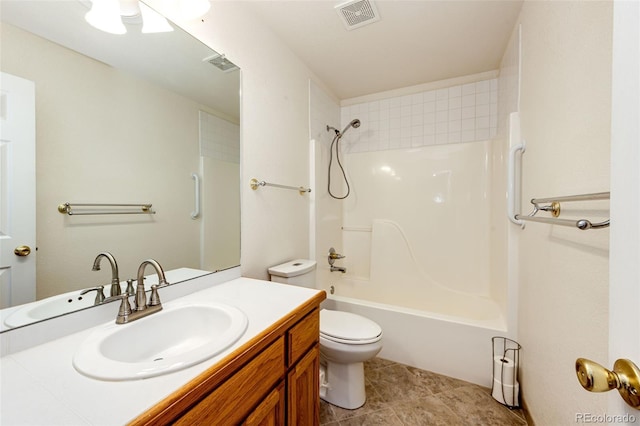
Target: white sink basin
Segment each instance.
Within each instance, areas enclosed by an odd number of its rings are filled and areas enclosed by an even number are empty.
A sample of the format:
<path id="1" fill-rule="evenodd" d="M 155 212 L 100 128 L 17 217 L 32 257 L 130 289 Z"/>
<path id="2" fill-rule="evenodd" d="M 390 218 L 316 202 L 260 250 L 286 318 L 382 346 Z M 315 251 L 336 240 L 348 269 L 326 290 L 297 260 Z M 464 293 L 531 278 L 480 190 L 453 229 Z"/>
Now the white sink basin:
<path id="1" fill-rule="evenodd" d="M 237 308 L 226 304 L 209 303 L 187 304 L 175 304 L 149 316 L 127 324 L 109 324 L 95 329 L 80 346 L 73 358 L 73 365 L 80 373 L 93 378 L 111 381 L 136 380 L 165 374 L 185 368 L 203 361 L 223 351 L 239 339 L 245 331 L 248 323 L 246 314 Z"/>
<path id="2" fill-rule="evenodd" d="M 95 293 L 82 296 L 79 295 L 79 291 L 77 291 L 51 297 L 38 301 L 26 304 L 13 312 L 4 319 L 4 324 L 9 327 L 17 327 L 68 313 L 89 307 L 94 305 Z"/>

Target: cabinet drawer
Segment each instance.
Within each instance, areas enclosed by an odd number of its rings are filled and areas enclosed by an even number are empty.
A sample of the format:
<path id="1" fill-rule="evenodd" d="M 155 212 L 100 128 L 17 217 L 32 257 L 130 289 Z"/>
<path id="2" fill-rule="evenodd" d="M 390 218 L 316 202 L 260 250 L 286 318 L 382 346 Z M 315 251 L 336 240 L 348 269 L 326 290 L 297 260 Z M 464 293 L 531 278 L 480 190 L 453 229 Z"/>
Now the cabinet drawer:
<path id="1" fill-rule="evenodd" d="M 210 394 L 198 403 L 188 412 L 173 424 L 180 425 L 193 425 L 197 424 L 216 425 L 239 424 L 267 394 L 274 386 L 280 380 L 284 377 L 285 367 L 284 353 L 285 348 L 284 338 L 281 337 Z"/>
<path id="2" fill-rule="evenodd" d="M 288 356 L 286 365 L 291 366 L 297 362 L 308 350 L 312 346 L 319 341 L 319 309 L 315 309 L 295 325 L 287 332 L 287 352 Z"/>

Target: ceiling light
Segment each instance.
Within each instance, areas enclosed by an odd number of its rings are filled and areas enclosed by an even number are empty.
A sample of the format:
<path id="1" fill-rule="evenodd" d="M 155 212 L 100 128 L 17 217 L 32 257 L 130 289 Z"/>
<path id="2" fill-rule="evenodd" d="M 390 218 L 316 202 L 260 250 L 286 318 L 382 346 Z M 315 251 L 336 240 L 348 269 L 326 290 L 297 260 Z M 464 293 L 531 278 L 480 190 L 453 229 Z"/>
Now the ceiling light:
<path id="1" fill-rule="evenodd" d="M 94 27 L 105 32 L 113 34 L 126 34 L 126 29 L 120 15 L 120 5 L 118 0 L 92 0 L 91 10 L 85 15 L 85 20 Z"/>
<path id="2" fill-rule="evenodd" d="M 164 17 L 146 5 L 136 0 L 91 0 L 91 9 L 84 17 L 93 27 L 112 34 L 124 34 L 128 31 L 122 21 L 128 24 L 142 24 L 142 33 L 151 33 L 168 32 L 173 31 L 173 27 L 169 23 Z M 201 0 L 188 0 L 187 3 L 200 3 Z M 208 0 L 204 0 L 209 5 Z"/>
<path id="3" fill-rule="evenodd" d="M 169 23 L 166 18 L 161 15 L 144 4 L 140 3 L 139 5 L 143 23 L 142 29 L 142 33 L 152 33 L 169 32 L 173 31 L 173 27 Z"/>
<path id="4" fill-rule="evenodd" d="M 119 0 L 120 15 L 124 17 L 139 17 L 141 13 L 141 5 L 138 0 Z"/>

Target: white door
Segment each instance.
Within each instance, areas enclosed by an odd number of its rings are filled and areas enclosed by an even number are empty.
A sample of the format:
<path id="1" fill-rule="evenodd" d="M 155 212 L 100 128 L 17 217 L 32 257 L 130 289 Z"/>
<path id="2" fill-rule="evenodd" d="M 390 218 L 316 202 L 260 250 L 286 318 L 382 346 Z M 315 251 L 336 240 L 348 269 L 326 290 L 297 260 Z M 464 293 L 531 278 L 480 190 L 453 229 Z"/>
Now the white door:
<path id="1" fill-rule="evenodd" d="M 35 88 L 34 82 L 1 72 L 0 81 L 0 308 L 2 308 L 35 301 L 35 266 L 36 262 L 35 249 Z"/>
<path id="2" fill-rule="evenodd" d="M 611 226 L 609 328 L 610 332 L 609 358 L 607 368 L 611 369 L 616 359 L 627 358 L 640 367 L 640 3 L 616 0 L 614 4 L 614 29 L 612 82 L 611 201 Z M 636 424 L 640 424 L 640 412 L 626 405 L 616 391 L 610 391 L 608 414 L 633 416 Z"/>

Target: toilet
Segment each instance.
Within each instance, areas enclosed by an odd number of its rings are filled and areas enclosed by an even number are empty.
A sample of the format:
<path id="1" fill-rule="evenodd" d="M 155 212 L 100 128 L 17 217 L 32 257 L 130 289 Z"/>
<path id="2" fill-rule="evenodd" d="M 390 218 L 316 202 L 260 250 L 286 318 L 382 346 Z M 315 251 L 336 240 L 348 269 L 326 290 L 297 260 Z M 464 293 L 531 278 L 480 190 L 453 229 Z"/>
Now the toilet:
<path id="1" fill-rule="evenodd" d="M 337 406 L 348 409 L 355 409 L 363 406 L 366 400 L 364 372 L 364 362 L 376 356 L 382 348 L 382 331 L 379 325 L 367 318 L 353 313 L 324 309 L 320 310 L 320 354 L 321 358 L 320 385 L 320 395 L 323 400 Z M 272 267 L 268 270 L 272 281 L 311 288 L 315 288 L 315 276 L 316 262 L 312 260 L 297 259 Z"/>

